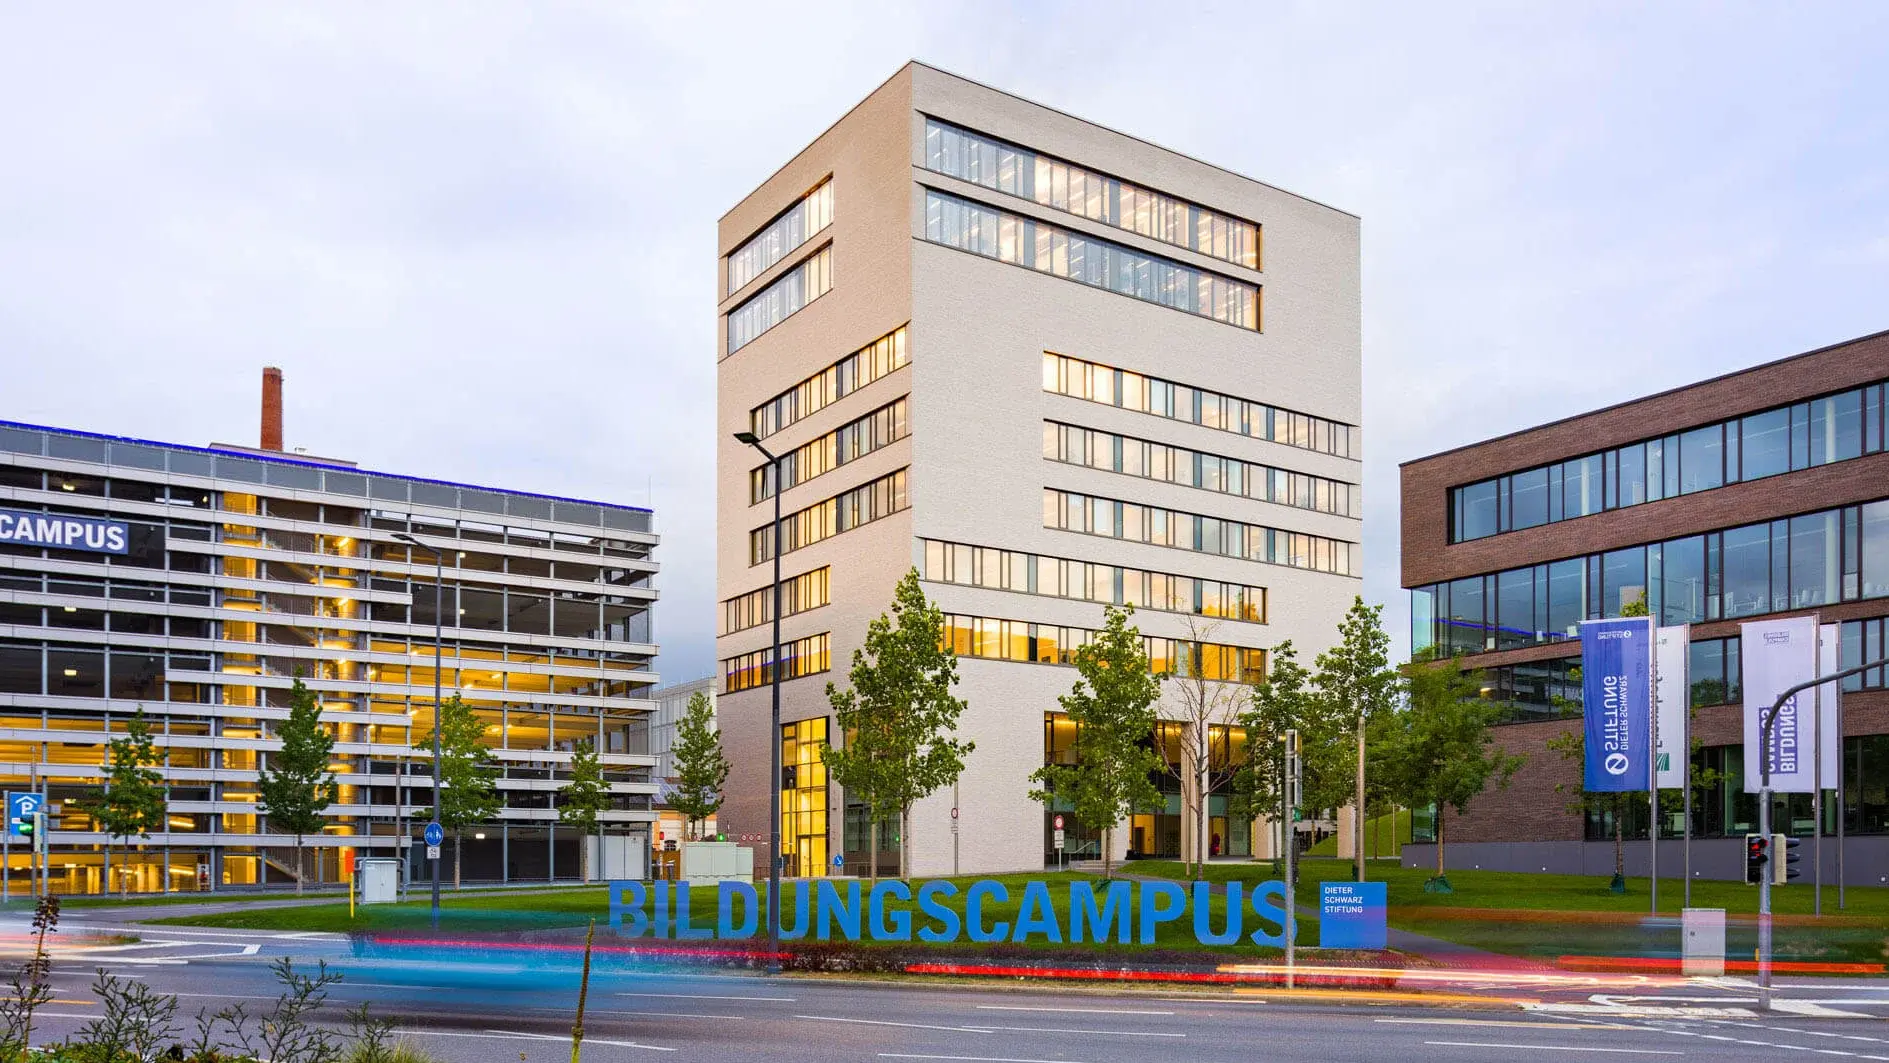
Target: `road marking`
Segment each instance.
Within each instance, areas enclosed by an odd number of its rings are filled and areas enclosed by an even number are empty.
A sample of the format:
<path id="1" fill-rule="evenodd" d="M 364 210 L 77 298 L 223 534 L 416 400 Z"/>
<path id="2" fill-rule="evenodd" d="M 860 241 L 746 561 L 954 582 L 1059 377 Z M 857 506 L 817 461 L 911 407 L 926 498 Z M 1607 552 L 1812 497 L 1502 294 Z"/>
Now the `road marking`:
<path id="1" fill-rule="evenodd" d="M 979 1027 L 993 1031 L 1018 1032 L 1039 1032 L 1065 1034 L 1109 1036 L 1183 1038 L 1187 1037 L 1186 1033 L 1134 1031 L 1097 1030 L 1076 1028 L 1042 1028 L 1003 1026 Z"/>
<path id="2" fill-rule="evenodd" d="M 706 994 L 638 992 L 617 992 L 613 995 L 628 997 L 685 999 L 700 1000 L 723 1000 L 741 1002 L 795 1002 L 796 998 L 780 996 L 750 996 Z"/>
<path id="3" fill-rule="evenodd" d="M 984 1057 L 895 1053 L 879 1053 L 879 1058 L 898 1059 L 916 1059 L 950 1061 L 973 1061 L 973 1063 L 1073 1063 L 1067 1060 L 1049 1060 L 1008 1057 Z"/>
<path id="4" fill-rule="evenodd" d="M 1569 1046 L 1511 1043 L 1425 1041 L 1424 1044 L 1434 1046 L 1494 1048 L 1534 1051 L 1558 1051 L 1656 1055 L 1684 1055 L 1682 1051 L 1666 1050 L 1598 1047 L 1594 1046 Z"/>
<path id="5" fill-rule="evenodd" d="M 991 1032 L 990 1028 L 970 1026 L 950 1026 L 904 1023 L 900 1022 L 811 1015 L 795 1015 L 797 1019 L 918 1029 L 983 1034 Z"/>
<path id="6" fill-rule="evenodd" d="M 1771 1010 L 1804 1017 L 1833 1019 L 1870 1018 L 1875 1017 L 1863 1012 L 1841 1010 L 1825 1006 L 1822 1002 L 1798 999 L 1779 999 L 1774 998 L 1770 1006 Z"/>
<path id="7" fill-rule="evenodd" d="M 1433 1025 L 1453 1025 L 1544 1029 L 1602 1030 L 1638 1029 L 1636 1027 L 1613 1023 L 1523 1021 L 1450 1018 L 1376 1018 L 1373 1022 L 1386 1024 Z"/>
<path id="8" fill-rule="evenodd" d="M 980 1010 L 1101 1014 L 1159 1016 L 1171 1016 L 1175 1013 L 1171 1011 L 1085 1008 L 1066 1008 L 1031 1006 L 975 1005 Z"/>
<path id="9" fill-rule="evenodd" d="M 496 1030 L 486 1030 L 488 1035 L 530 1040 L 548 1040 L 562 1043 L 570 1040 L 569 1036 Z M 583 1044 L 598 1044 L 658 1051 L 678 1051 L 673 1047 L 659 1046 L 619 1040 L 597 1039 L 586 1037 Z"/>

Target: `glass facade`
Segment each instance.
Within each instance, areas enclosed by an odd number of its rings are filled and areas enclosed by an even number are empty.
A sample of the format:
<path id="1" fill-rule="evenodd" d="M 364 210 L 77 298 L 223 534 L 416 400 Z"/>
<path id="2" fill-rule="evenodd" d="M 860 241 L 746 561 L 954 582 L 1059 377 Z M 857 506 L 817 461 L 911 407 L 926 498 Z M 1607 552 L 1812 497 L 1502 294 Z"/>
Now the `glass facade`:
<path id="1" fill-rule="evenodd" d="M 823 750 L 828 741 L 828 720 L 822 717 L 781 725 L 782 777 L 779 781 L 782 815 L 783 877 L 823 876 L 828 872 L 828 774 L 823 759 Z"/>
<path id="2" fill-rule="evenodd" d="M 734 353 L 829 291 L 832 285 L 832 255 L 830 246 L 821 249 L 798 266 L 784 274 L 727 315 L 727 354 Z"/>
<path id="3" fill-rule="evenodd" d="M 727 295 L 733 294 L 827 228 L 833 218 L 833 185 L 828 178 L 743 244 L 730 253 L 727 259 Z"/>
<path id="4" fill-rule="evenodd" d="M 829 634 L 823 633 L 785 642 L 781 646 L 784 664 L 781 673 L 782 682 L 827 671 L 829 667 Z M 724 678 L 724 694 L 770 685 L 773 674 L 773 647 L 769 646 L 757 651 L 726 659 L 722 662 Z"/>
<path id="5" fill-rule="evenodd" d="M 1266 617 L 1266 592 L 1265 588 L 927 539 L 922 541 L 924 552 L 923 579 L 939 582 L 1171 612 L 1263 623 Z"/>
<path id="6" fill-rule="evenodd" d="M 1362 516 L 1358 485 L 1080 427 L 1048 421 L 1044 425 L 1044 456 L 1050 460 L 1347 517 Z"/>
<path id="7" fill-rule="evenodd" d="M 774 587 L 765 587 L 722 601 L 721 636 L 773 621 Z M 782 579 L 783 617 L 795 615 L 830 603 L 830 567 L 822 568 Z"/>
<path id="8" fill-rule="evenodd" d="M 1576 638 L 1580 620 L 1619 616 L 1624 605 L 1643 598 L 1661 624 L 1694 623 L 1816 607 L 1844 601 L 1889 597 L 1889 499 L 1500 572 L 1412 589 L 1412 652 L 1473 653 Z"/>
<path id="9" fill-rule="evenodd" d="M 1096 636 L 1095 630 L 984 617 L 945 614 L 946 646 L 959 656 L 1040 664 L 1074 665 L 1076 650 Z M 1254 684 L 1265 681 L 1266 650 L 1262 649 L 1144 636 L 1151 670 L 1159 674 L 1199 676 L 1209 679 Z"/>
<path id="10" fill-rule="evenodd" d="M 1044 358 L 1044 387 L 1045 391 L 1346 458 L 1361 459 L 1360 429 L 1350 425 L 1287 410 L 1217 392 L 1147 376 L 1072 357 L 1046 352 Z"/>
<path id="11" fill-rule="evenodd" d="M 781 525 L 786 554 L 908 508 L 907 469 L 900 470 L 794 513 L 782 515 Z M 771 522 L 750 532 L 751 564 L 759 564 L 773 557 L 774 526 Z"/>
<path id="12" fill-rule="evenodd" d="M 932 190 L 927 190 L 925 237 L 928 241 L 1249 330 L 1260 329 L 1260 289 L 1254 285 Z"/>
<path id="13" fill-rule="evenodd" d="M 1259 270 L 1261 228 L 1257 224 L 992 138 L 928 117 L 926 129 L 926 165 L 927 169 L 1250 269 Z"/>
<path id="14" fill-rule="evenodd" d="M 1211 517 L 1051 489 L 1044 490 L 1044 527 L 1348 576 L 1358 575 L 1358 544 Z"/>
<path id="15" fill-rule="evenodd" d="M 779 475 L 789 489 L 900 440 L 909 434 L 908 400 L 902 397 L 833 431 L 780 456 Z M 751 504 L 757 504 L 773 496 L 776 465 L 769 463 L 750 471 Z"/>
<path id="16" fill-rule="evenodd" d="M 1885 385 L 1879 383 L 1609 450 L 1451 489 L 1451 542 L 1461 542 L 1834 463 L 1883 450 Z"/>
<path id="17" fill-rule="evenodd" d="M 907 329 L 902 327 L 842 359 L 751 411 L 750 428 L 758 437 L 765 438 L 836 401 L 908 364 Z"/>
<path id="18" fill-rule="evenodd" d="M 292 838 L 276 833 L 258 809 L 257 774 L 275 754 L 282 710 L 298 677 L 316 694 L 335 745 L 334 769 L 342 791 L 307 865 L 318 881 L 338 878 L 338 845 L 393 858 L 415 852 L 415 810 L 431 804 L 428 759 L 412 747 L 431 730 L 435 681 L 461 696 L 483 722 L 498 772 L 499 816 L 464 840 L 463 874 L 476 882 L 576 877 L 579 839 L 568 831 L 544 829 L 540 815 L 580 741 L 598 748 L 616 805 L 603 816 L 611 831 L 647 829 L 654 792 L 647 738 L 656 648 L 652 643 L 654 547 L 648 511 L 382 474 L 285 457 L 175 446 L 9 424 L 0 426 L 0 508 L 15 512 L 122 523 L 128 550 L 118 555 L 0 541 L 0 782 L 23 791 L 36 781 L 66 808 L 51 825 L 56 891 L 199 889 L 290 882 Z M 83 802 L 94 794 L 106 744 L 142 708 L 164 770 L 169 824 L 141 854 L 106 854 Z M 24 851 L 8 872 L 24 879 Z"/>

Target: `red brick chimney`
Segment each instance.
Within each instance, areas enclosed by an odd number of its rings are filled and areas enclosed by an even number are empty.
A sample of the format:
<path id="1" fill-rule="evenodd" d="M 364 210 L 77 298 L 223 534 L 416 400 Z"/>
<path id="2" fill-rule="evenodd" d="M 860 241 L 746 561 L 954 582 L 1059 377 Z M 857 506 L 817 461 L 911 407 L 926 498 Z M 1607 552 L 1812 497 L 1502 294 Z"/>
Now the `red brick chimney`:
<path id="1" fill-rule="evenodd" d="M 282 371 L 275 367 L 265 367 L 263 371 L 260 443 L 260 449 L 278 451 L 283 450 Z"/>

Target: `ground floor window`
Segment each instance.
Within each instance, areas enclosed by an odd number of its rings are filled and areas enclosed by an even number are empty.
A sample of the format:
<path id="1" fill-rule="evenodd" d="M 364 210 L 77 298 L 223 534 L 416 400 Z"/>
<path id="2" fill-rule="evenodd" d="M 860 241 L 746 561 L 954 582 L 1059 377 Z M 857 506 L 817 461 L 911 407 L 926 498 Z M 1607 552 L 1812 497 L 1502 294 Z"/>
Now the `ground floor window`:
<path id="1" fill-rule="evenodd" d="M 821 749 L 828 739 L 828 720 L 822 717 L 782 725 L 780 738 L 782 771 L 781 786 L 783 874 L 789 877 L 821 876 L 828 872 L 828 780 Z"/>

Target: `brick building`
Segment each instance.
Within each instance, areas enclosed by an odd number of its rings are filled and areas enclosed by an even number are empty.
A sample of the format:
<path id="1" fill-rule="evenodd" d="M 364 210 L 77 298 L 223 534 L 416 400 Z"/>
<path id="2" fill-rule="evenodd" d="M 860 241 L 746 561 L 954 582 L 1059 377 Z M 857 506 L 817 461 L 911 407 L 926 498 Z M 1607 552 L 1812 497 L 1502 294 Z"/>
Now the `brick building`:
<path id="1" fill-rule="evenodd" d="M 1734 878 L 1740 874 L 1737 838 L 1757 823 L 1757 797 L 1743 793 L 1738 624 L 1755 617 L 1814 614 L 1841 627 L 1844 664 L 1880 657 L 1889 605 L 1889 453 L 1885 453 L 1885 381 L 1889 381 L 1889 331 L 1412 461 L 1402 465 L 1402 584 L 1411 592 L 1413 653 L 1459 654 L 1483 675 L 1484 696 L 1504 705 L 1498 744 L 1529 758 L 1506 792 L 1484 796 L 1448 825 L 1451 866 L 1592 872 L 1612 871 L 1611 817 L 1575 810 L 1557 785 L 1578 781 L 1580 766 L 1547 746 L 1554 736 L 1580 728 L 1579 621 L 1616 615 L 1642 596 L 1660 624 L 1691 624 L 1690 679 L 1696 762 L 1723 774 L 1721 783 L 1694 793 L 1692 866 L 1697 877 Z M 1877 671 L 1849 681 L 1843 696 L 1844 801 L 1849 881 L 1875 883 L 1889 865 L 1889 696 Z M 1782 831 L 1809 836 L 1814 824 L 1809 794 L 1778 796 L 1773 820 Z M 1661 802 L 1661 837 L 1679 837 L 1684 813 Z M 1649 813 L 1643 808 L 1623 818 L 1627 838 L 1646 838 Z M 1629 873 L 1643 873 L 1647 846 L 1628 846 Z M 1412 865 L 1435 860 L 1421 843 L 1405 851 Z M 1678 840 L 1662 851 L 1662 868 L 1678 868 Z M 1835 793 L 1823 812 L 1825 834 L 1836 830 Z M 1825 846 L 1826 867 L 1834 868 L 1834 847 Z"/>

